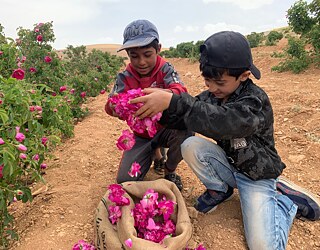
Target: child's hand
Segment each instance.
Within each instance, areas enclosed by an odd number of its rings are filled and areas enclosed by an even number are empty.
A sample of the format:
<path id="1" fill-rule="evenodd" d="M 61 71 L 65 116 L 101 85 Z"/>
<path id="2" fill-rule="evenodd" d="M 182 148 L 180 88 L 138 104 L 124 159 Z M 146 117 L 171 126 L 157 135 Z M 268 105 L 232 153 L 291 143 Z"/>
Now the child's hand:
<path id="1" fill-rule="evenodd" d="M 162 111 L 166 110 L 169 107 L 171 99 L 173 95 L 170 91 L 170 94 L 169 92 L 153 88 L 146 88 L 142 91 L 147 95 L 130 100 L 130 103 L 136 103 L 143 102 L 144 104 L 138 111 L 137 109 L 136 116 L 137 116 L 141 119 L 145 118 L 146 117 L 151 117 Z"/>

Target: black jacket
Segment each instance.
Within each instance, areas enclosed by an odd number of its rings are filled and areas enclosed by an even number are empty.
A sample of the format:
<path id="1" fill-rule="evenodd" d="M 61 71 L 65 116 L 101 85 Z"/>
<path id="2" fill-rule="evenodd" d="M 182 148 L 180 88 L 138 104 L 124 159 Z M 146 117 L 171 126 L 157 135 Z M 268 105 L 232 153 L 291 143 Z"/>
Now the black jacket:
<path id="1" fill-rule="evenodd" d="M 160 123 L 171 128 L 180 129 L 188 129 L 205 136 L 214 139 L 217 143 L 226 153 L 230 161 L 237 170 L 254 180 L 274 178 L 278 177 L 282 172 L 285 166 L 275 148 L 273 133 L 274 132 L 273 125 L 274 120 L 272 106 L 266 93 L 259 87 L 253 83 L 251 79 L 246 80 L 248 81 L 242 83 L 223 105 L 220 99 L 216 98 L 208 91 L 204 91 L 197 96 L 193 97 L 185 93 L 178 95 L 174 94 L 169 107 L 164 113 Z"/>

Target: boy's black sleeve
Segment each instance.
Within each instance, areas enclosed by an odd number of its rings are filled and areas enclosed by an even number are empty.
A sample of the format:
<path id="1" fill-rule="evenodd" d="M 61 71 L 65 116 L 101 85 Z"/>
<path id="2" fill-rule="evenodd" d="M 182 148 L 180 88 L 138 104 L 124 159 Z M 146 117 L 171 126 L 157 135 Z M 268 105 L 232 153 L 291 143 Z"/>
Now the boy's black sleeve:
<path id="1" fill-rule="evenodd" d="M 165 111 L 161 120 L 161 124 L 165 124 L 170 128 L 181 129 L 185 128 L 216 140 L 225 139 L 240 138 L 248 136 L 254 133 L 263 126 L 266 119 L 270 119 L 269 123 L 273 121 L 272 112 L 264 111 L 262 109 L 262 101 L 257 96 L 251 95 L 245 96 L 232 103 L 227 103 L 220 106 L 216 104 L 211 103 L 211 98 L 209 97 L 207 92 L 203 92 L 195 98 L 186 93 L 182 93 L 181 95 L 173 95 L 169 108 Z"/>
<path id="2" fill-rule="evenodd" d="M 159 123 L 168 127 L 168 128 L 172 128 L 176 129 L 183 130 L 187 129 L 187 127 L 184 123 L 183 114 L 181 111 L 179 115 L 177 112 L 177 108 L 176 110 L 178 100 L 179 100 L 180 95 L 174 94 L 171 100 L 169 108 L 163 112 L 163 114 L 159 122 Z"/>

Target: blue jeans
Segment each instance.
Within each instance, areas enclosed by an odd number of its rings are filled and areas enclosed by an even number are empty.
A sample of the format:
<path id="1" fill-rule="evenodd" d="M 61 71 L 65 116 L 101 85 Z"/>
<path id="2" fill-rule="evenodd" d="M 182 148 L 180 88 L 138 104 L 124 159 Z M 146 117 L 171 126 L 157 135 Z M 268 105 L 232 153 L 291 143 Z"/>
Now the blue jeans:
<path id="1" fill-rule="evenodd" d="M 229 163 L 226 155 L 222 148 L 207 139 L 195 136 L 192 136 L 185 140 L 181 146 L 181 152 L 184 160 L 197 176 L 207 189 L 226 192 L 228 185 L 238 189 L 240 199 L 245 235 L 248 247 L 252 250 L 278 250 L 285 249 L 287 244 L 289 232 L 297 211 L 297 206 L 287 197 L 277 192 L 275 179 L 266 179 L 254 181 L 239 172 Z"/>

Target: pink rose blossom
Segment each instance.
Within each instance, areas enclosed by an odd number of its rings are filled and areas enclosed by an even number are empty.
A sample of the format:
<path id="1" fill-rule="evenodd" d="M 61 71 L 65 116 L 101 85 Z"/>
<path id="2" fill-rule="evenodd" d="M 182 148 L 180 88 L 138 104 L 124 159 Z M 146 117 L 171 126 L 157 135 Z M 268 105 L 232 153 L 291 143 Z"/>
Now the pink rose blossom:
<path id="1" fill-rule="evenodd" d="M 21 144 L 20 144 L 17 146 L 18 150 L 23 151 L 27 151 L 27 147 L 25 145 Z"/>
<path id="2" fill-rule="evenodd" d="M 35 28 L 34 30 L 37 34 L 39 32 L 39 28 Z"/>
<path id="3" fill-rule="evenodd" d="M 140 163 L 134 162 L 131 166 L 130 171 L 127 173 L 132 177 L 138 177 L 139 174 L 141 174 L 141 170 L 140 172 L 141 166 L 138 164 Z"/>
<path id="4" fill-rule="evenodd" d="M 33 160 L 38 161 L 40 157 L 39 158 L 39 154 L 35 154 L 32 158 Z"/>
<path id="5" fill-rule="evenodd" d="M 41 138 L 41 142 L 45 147 L 47 145 L 48 139 L 47 137 L 43 137 Z"/>
<path id="6" fill-rule="evenodd" d="M 0 57 L 3 53 L 3 51 L 0 51 Z"/>
<path id="7" fill-rule="evenodd" d="M 160 227 L 156 225 L 156 224 L 152 218 L 149 218 L 148 221 L 148 223 L 146 228 L 149 230 L 156 230 L 160 229 Z"/>
<path id="8" fill-rule="evenodd" d="M 86 92 L 81 92 L 80 95 L 81 98 L 85 98 L 86 96 Z"/>
<path id="9" fill-rule="evenodd" d="M 132 239 L 131 238 L 127 238 L 129 239 L 125 240 L 125 245 L 129 247 L 130 248 L 132 248 Z"/>
<path id="10" fill-rule="evenodd" d="M 16 134 L 15 139 L 19 142 L 23 142 L 24 139 L 25 141 L 25 135 L 22 133 L 20 133 L 20 127 L 16 127 Z"/>
<path id="11" fill-rule="evenodd" d="M 173 206 L 175 202 L 166 199 L 166 198 L 163 194 L 161 199 L 159 201 L 159 194 L 152 189 L 148 189 L 139 203 L 136 203 L 134 207 L 131 211 L 131 214 L 134 218 L 134 227 L 136 228 L 138 237 L 147 240 L 162 244 L 165 238 L 171 237 L 175 235 L 176 226 L 174 222 L 169 218 L 170 216 L 165 216 L 164 215 L 162 219 L 161 216 L 165 210 L 170 215 L 173 213 Z M 121 218 L 121 206 L 125 205 L 127 204 L 116 204 L 116 206 L 112 206 L 112 205 L 108 207 L 109 219 L 112 224 L 116 224 Z M 108 197 L 112 201 L 121 200 L 125 192 L 122 187 L 118 184 L 113 184 L 108 187 L 110 193 Z M 132 247 L 131 243 L 132 243 L 131 239 L 127 239 L 125 243 L 127 247 Z M 158 212 L 161 210 L 163 212 Z M 156 220 L 153 218 L 157 218 Z"/>
<path id="12" fill-rule="evenodd" d="M 35 109 L 40 112 L 41 110 L 42 112 L 42 107 L 37 105 L 36 104 Z"/>
<path id="13" fill-rule="evenodd" d="M 72 248 L 72 250 L 95 250 L 95 247 L 92 245 L 88 243 L 83 240 L 79 240 L 78 243 L 75 244 Z"/>
<path id="14" fill-rule="evenodd" d="M 105 88 L 104 90 L 103 88 L 100 92 L 100 94 L 105 94 L 106 92 Z"/>
<path id="15" fill-rule="evenodd" d="M 38 42 L 42 42 L 43 40 L 43 39 L 42 35 L 37 35 L 36 39 L 37 39 Z"/>
<path id="16" fill-rule="evenodd" d="M 1 164 L 0 167 L 0 178 L 3 178 L 3 172 L 4 164 Z"/>
<path id="17" fill-rule="evenodd" d="M 46 169 L 47 168 L 47 164 L 43 163 L 40 165 L 41 170 L 42 169 Z"/>
<path id="18" fill-rule="evenodd" d="M 38 70 L 35 69 L 37 68 L 31 67 L 29 68 L 29 72 L 34 73 Z"/>
<path id="19" fill-rule="evenodd" d="M 134 134 L 128 130 L 123 130 L 121 135 L 118 139 L 116 145 L 117 146 L 119 150 L 130 150 L 134 146 L 135 142 Z"/>
<path id="20" fill-rule="evenodd" d="M 5 143 L 5 142 L 1 137 L 0 139 L 0 145 L 6 144 Z"/>
<path id="21" fill-rule="evenodd" d="M 60 88 L 60 92 L 62 92 L 66 90 L 67 88 L 67 86 L 61 86 Z"/>
<path id="22" fill-rule="evenodd" d="M 75 90 L 76 89 L 71 89 L 70 92 L 70 94 L 74 94 Z"/>
<path id="23" fill-rule="evenodd" d="M 35 110 L 35 106 L 29 106 L 29 111 L 34 112 Z"/>
<path id="24" fill-rule="evenodd" d="M 20 153 L 19 158 L 24 160 L 27 159 L 27 155 L 23 153 Z"/>
<path id="25" fill-rule="evenodd" d="M 121 217 L 122 214 L 119 206 L 109 206 L 108 208 L 109 218 L 112 224 L 116 224 Z"/>
<path id="26" fill-rule="evenodd" d="M 20 68 L 16 69 L 15 69 L 12 74 L 12 78 L 16 78 L 18 80 L 22 80 L 24 78 L 25 74 L 24 70 L 23 70 Z"/>
<path id="27" fill-rule="evenodd" d="M 57 96 L 57 93 L 56 92 L 52 92 L 52 96 Z"/>
<path id="28" fill-rule="evenodd" d="M 46 63 L 50 63 L 52 60 L 53 59 L 49 56 L 45 56 L 44 59 L 44 60 Z"/>

